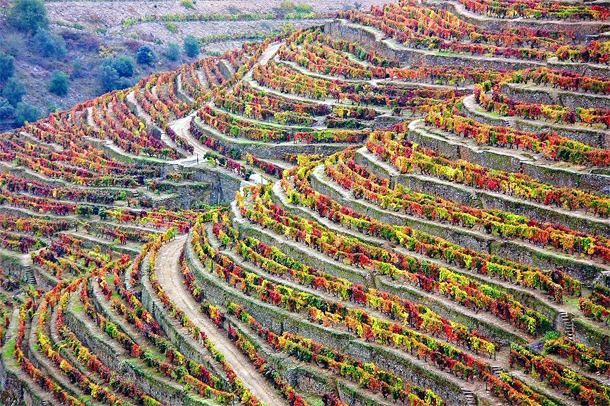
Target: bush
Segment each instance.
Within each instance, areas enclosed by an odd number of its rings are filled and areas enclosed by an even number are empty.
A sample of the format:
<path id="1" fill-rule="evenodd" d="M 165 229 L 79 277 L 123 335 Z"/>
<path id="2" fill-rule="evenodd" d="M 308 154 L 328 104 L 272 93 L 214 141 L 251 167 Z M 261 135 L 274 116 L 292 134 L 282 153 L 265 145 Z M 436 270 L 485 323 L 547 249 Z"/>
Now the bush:
<path id="1" fill-rule="evenodd" d="M 15 78 L 10 78 L 2 92 L 2 96 L 12 105 L 15 106 L 21 101 L 22 97 L 26 94 L 26 90 L 24 84 Z"/>
<path id="2" fill-rule="evenodd" d="M 135 71 L 133 58 L 128 57 L 124 56 L 119 56 L 112 59 L 112 67 L 116 70 L 120 77 L 132 77 Z"/>
<path id="3" fill-rule="evenodd" d="M 188 57 L 193 57 L 197 56 L 200 52 L 200 46 L 199 42 L 196 37 L 191 36 L 187 36 L 184 40 L 184 49 Z"/>
<path id="4" fill-rule="evenodd" d="M 66 47 L 64 39 L 60 36 L 56 34 L 52 34 L 45 30 L 41 30 L 43 29 L 37 31 L 36 35 L 34 37 L 34 44 L 37 51 L 41 53 L 45 57 L 53 57 L 57 59 L 60 59 L 64 57 L 66 53 Z"/>
<path id="5" fill-rule="evenodd" d="M 17 30 L 32 33 L 36 32 L 40 29 L 46 29 L 49 24 L 47 13 L 43 0 L 15 0 L 10 8 L 8 15 L 8 23 L 17 29 Z"/>
<path id="6" fill-rule="evenodd" d="M 139 64 L 143 64 L 150 65 L 152 64 L 155 58 L 155 55 L 153 51 L 150 47 L 146 46 L 141 46 L 143 47 L 140 47 L 136 55 L 136 59 Z"/>
<path id="7" fill-rule="evenodd" d="M 311 13 L 313 9 L 313 8 L 310 4 L 304 3 L 300 3 L 295 5 L 295 11 L 299 13 Z"/>
<path id="8" fill-rule="evenodd" d="M 280 8 L 283 13 L 297 12 L 298 13 L 311 13 L 313 9 L 311 5 L 306 3 L 298 3 L 296 4 L 293 2 L 286 1 L 286 2 L 281 3 Z"/>
<path id="9" fill-rule="evenodd" d="M 52 93 L 60 96 L 64 96 L 68 94 L 69 86 L 69 78 L 67 74 L 58 70 L 54 70 L 49 85 L 48 90 Z"/>
<path id="10" fill-rule="evenodd" d="M 180 56 L 181 51 L 180 50 L 180 46 L 176 43 L 169 43 L 166 50 L 165 55 L 169 60 L 174 61 L 178 60 Z"/>
<path id="11" fill-rule="evenodd" d="M 280 7 L 283 12 L 290 12 L 294 10 L 296 6 L 293 2 L 286 1 L 286 2 L 281 3 Z"/>
<path id="12" fill-rule="evenodd" d="M 19 126 L 24 125 L 26 121 L 29 122 L 34 122 L 40 118 L 40 114 L 39 109 L 35 106 L 23 102 L 19 102 L 17 106 L 15 113 L 16 117 L 16 121 Z"/>
<path id="13" fill-rule="evenodd" d="M 289 34 L 295 31 L 296 28 L 295 27 L 293 23 L 285 23 L 281 28 L 282 32 L 285 34 Z"/>
<path id="14" fill-rule="evenodd" d="M 169 32 L 174 33 L 174 34 L 178 32 L 178 30 L 177 26 L 175 22 L 167 22 L 165 25 L 165 27 Z"/>
<path id="15" fill-rule="evenodd" d="M 81 58 L 77 58 L 73 60 L 72 65 L 72 72 L 71 77 L 73 78 L 77 78 L 82 76 L 83 71 L 83 67 Z"/>
<path id="16" fill-rule="evenodd" d="M 15 31 L 5 35 L 3 43 L 3 48 L 7 54 L 12 56 L 15 58 L 22 52 L 23 44 L 23 35 Z"/>
<path id="17" fill-rule="evenodd" d="M 0 81 L 4 81 L 13 76 L 14 72 L 14 60 L 13 56 L 8 55 L 3 52 L 0 52 Z"/>
<path id="18" fill-rule="evenodd" d="M 99 76 L 103 90 L 107 92 L 128 87 L 132 85 L 131 80 L 128 78 L 132 77 L 134 72 L 133 59 L 128 57 L 120 56 L 122 57 L 108 58 L 102 62 L 102 65 L 99 71 Z"/>
<path id="19" fill-rule="evenodd" d="M 8 100 L 4 98 L 0 98 L 0 119 L 5 119 L 11 117 L 14 113 L 14 107 L 10 104 Z"/>

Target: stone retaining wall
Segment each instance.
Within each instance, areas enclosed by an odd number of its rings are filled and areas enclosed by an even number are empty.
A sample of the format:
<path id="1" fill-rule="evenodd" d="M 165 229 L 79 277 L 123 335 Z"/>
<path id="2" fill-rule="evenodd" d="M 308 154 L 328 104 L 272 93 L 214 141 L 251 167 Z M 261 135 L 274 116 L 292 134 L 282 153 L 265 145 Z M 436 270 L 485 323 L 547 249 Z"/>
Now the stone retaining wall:
<path id="1" fill-rule="evenodd" d="M 456 203 L 474 207 L 478 207 L 501 210 L 539 219 L 541 221 L 561 224 L 573 229 L 591 234 L 600 234 L 610 238 L 610 228 L 608 224 L 608 220 L 596 217 L 590 217 L 576 216 L 571 213 L 556 211 L 554 206 L 544 206 L 511 197 L 440 180 L 412 174 L 403 174 L 395 175 L 391 174 L 384 168 L 357 151 L 354 160 L 360 165 L 366 166 L 376 175 L 390 179 L 392 185 L 397 182 L 418 192 L 441 196 Z"/>
<path id="2" fill-rule="evenodd" d="M 285 142 L 276 144 L 269 142 L 262 142 L 252 141 L 241 138 L 234 138 L 215 133 L 202 124 L 199 118 L 195 118 L 193 122 L 196 127 L 209 136 L 232 148 L 236 148 L 245 153 L 249 153 L 261 159 L 277 159 L 282 157 L 286 154 L 303 154 L 307 155 L 318 154 L 329 155 L 341 151 L 350 146 L 350 144 L 336 144 L 314 143 L 309 144 L 296 142 L 292 143 Z"/>

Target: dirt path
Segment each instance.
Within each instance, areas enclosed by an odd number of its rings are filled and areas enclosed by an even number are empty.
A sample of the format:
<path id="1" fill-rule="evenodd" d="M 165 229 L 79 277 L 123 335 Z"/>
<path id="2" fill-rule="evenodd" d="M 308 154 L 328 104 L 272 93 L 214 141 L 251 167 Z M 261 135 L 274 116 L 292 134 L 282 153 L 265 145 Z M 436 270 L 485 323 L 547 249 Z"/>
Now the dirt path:
<path id="1" fill-rule="evenodd" d="M 243 383 L 261 401 L 271 406 L 288 404 L 275 392 L 275 390 L 238 349 L 233 344 L 230 339 L 209 320 L 199 312 L 197 303 L 192 297 L 183 282 L 183 278 L 180 272 L 179 263 L 180 248 L 186 243 L 187 236 L 183 235 L 162 246 L 157 255 L 157 259 L 155 263 L 155 268 L 158 279 L 165 292 L 174 302 L 192 321 L 197 327 L 204 331 L 216 348 L 224 355 L 226 360 L 233 368 L 237 376 Z"/>
<path id="2" fill-rule="evenodd" d="M 190 143 L 194 147 L 193 155 L 205 155 L 205 153 L 210 152 L 210 149 L 204 147 L 199 141 L 195 139 L 190 132 L 190 126 L 192 119 L 196 116 L 197 112 L 196 111 L 188 115 L 179 119 L 173 121 L 169 123 L 170 128 L 179 136 L 180 136 Z"/>
<path id="3" fill-rule="evenodd" d="M 170 128 L 179 136 L 185 139 L 188 143 L 192 145 L 194 149 L 192 154 L 195 155 L 195 160 L 197 155 L 204 155 L 212 150 L 203 146 L 190 132 L 190 126 L 191 122 L 196 116 L 197 112 L 196 111 L 184 117 L 173 121 L 169 123 Z M 258 63 L 265 65 L 269 60 L 275 56 L 280 47 L 284 43 L 276 43 L 268 46 L 259 58 Z M 251 76 L 251 70 L 246 75 Z M 192 157 L 186 160 L 193 161 Z M 210 105 L 210 102 L 206 103 Z"/>

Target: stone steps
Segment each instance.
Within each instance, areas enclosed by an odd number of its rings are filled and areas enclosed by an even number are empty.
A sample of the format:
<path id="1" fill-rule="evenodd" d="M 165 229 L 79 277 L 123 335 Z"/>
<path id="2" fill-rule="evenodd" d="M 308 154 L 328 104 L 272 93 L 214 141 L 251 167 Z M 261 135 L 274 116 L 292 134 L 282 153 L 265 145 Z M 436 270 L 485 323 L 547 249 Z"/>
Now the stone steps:
<path id="1" fill-rule="evenodd" d="M 573 323 L 566 312 L 560 312 L 559 314 L 559 318 L 561 321 L 563 325 L 566 335 L 570 340 L 574 340 L 574 327 Z"/>
<path id="2" fill-rule="evenodd" d="M 497 366 L 493 366 L 491 367 L 493 374 L 497 377 L 499 377 L 501 372 L 504 372 L 502 367 Z"/>
<path id="3" fill-rule="evenodd" d="M 467 390 L 463 389 L 464 398 L 465 404 L 467 406 L 477 406 L 477 402 L 472 391 Z"/>
<path id="4" fill-rule="evenodd" d="M 24 266 L 23 269 L 22 274 L 22 278 L 25 282 L 34 286 L 38 285 L 37 284 L 34 271 L 33 271 L 31 266 Z"/>

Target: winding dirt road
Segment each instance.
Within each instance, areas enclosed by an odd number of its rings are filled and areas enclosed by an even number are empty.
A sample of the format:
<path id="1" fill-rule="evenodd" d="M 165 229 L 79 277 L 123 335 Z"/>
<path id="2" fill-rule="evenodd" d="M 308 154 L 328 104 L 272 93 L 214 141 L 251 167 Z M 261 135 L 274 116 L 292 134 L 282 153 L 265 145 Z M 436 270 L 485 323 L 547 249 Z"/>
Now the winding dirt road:
<path id="1" fill-rule="evenodd" d="M 237 376 L 243 383 L 260 401 L 270 406 L 287 405 L 286 401 L 277 394 L 275 390 L 240 351 L 235 347 L 231 340 L 208 319 L 199 312 L 197 303 L 192 297 L 184 284 L 179 265 L 179 258 L 182 246 L 187 242 L 187 235 L 182 235 L 170 242 L 163 245 L 158 252 L 155 264 L 155 270 L 158 280 L 165 292 L 179 308 L 183 310 L 193 323 L 204 332 L 218 350 L 224 354 L 226 360 L 233 368 Z"/>

